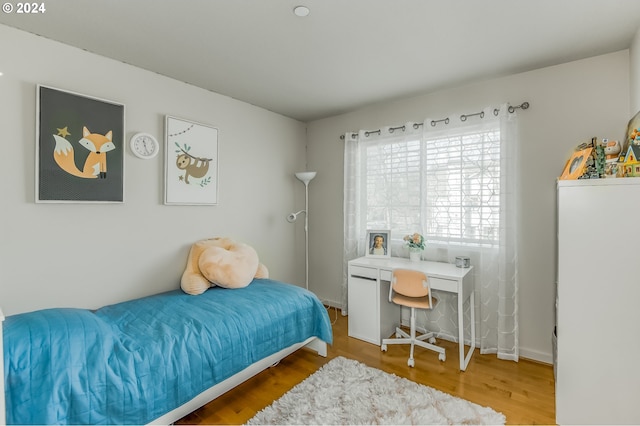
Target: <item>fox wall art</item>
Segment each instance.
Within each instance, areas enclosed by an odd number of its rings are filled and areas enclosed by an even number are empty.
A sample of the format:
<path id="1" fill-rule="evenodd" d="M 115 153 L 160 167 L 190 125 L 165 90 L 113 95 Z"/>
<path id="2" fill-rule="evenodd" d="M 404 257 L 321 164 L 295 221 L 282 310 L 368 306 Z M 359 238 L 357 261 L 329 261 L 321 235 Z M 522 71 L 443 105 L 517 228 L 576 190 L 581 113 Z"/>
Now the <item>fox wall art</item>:
<path id="1" fill-rule="evenodd" d="M 37 112 L 38 121 L 36 155 L 37 157 L 36 202 L 123 202 L 124 172 L 124 105 L 81 95 L 44 86 L 38 86 Z"/>

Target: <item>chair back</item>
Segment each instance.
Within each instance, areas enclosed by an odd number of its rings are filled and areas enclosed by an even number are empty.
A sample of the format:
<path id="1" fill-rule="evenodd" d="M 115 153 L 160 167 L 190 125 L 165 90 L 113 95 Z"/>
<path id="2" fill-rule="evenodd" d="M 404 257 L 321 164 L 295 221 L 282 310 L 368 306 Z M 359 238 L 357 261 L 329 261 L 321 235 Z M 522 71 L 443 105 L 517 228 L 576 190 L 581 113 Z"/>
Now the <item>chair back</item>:
<path id="1" fill-rule="evenodd" d="M 406 269 L 394 269 L 392 273 L 392 278 L 391 287 L 395 292 L 408 297 L 424 297 L 430 295 L 430 287 L 426 276 L 423 272 Z"/>

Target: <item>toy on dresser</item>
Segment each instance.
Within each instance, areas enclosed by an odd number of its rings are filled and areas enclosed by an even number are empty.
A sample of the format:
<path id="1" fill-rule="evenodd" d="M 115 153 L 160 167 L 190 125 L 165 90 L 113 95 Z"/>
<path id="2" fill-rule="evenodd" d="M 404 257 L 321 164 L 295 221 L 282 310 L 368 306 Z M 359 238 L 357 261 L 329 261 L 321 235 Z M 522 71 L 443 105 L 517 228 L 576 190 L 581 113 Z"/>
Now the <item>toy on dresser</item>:
<path id="1" fill-rule="evenodd" d="M 631 143 L 621 157 L 621 163 L 620 167 L 622 171 L 624 177 L 640 177 L 640 145 L 635 143 Z"/>
<path id="2" fill-rule="evenodd" d="M 628 134 L 628 145 L 625 149 L 621 151 L 619 159 L 619 175 L 626 177 L 640 177 L 640 129 L 630 126 Z"/>
<path id="3" fill-rule="evenodd" d="M 618 167 L 619 155 L 621 151 L 621 145 L 619 141 L 613 140 L 603 139 L 604 152 L 605 156 L 605 168 L 604 177 L 609 178 L 616 177 L 618 173 Z"/>
<path id="4" fill-rule="evenodd" d="M 598 141 L 597 137 L 593 137 L 590 143 L 584 143 L 578 146 L 576 150 L 578 152 L 585 152 L 586 155 L 584 168 L 582 172 L 577 178 L 580 179 L 597 179 L 605 176 L 605 150 L 602 143 Z"/>
<path id="5" fill-rule="evenodd" d="M 638 112 L 629 122 L 627 126 L 626 140 L 619 155 L 619 159 L 618 176 L 625 177 L 640 177 L 640 112 Z"/>
<path id="6" fill-rule="evenodd" d="M 605 138 L 600 141 L 595 137 L 588 141 L 577 146 L 566 164 L 563 172 L 559 179 L 592 179 L 640 176 L 640 130 L 636 128 L 636 132 L 630 137 L 628 148 L 622 148 L 622 144 L 617 140 L 612 140 Z"/>
<path id="7" fill-rule="evenodd" d="M 565 166 L 558 180 L 610 178 L 621 177 L 640 177 L 640 111 L 628 123 L 625 138 L 618 140 L 613 140 L 605 138 L 598 142 L 598 137 L 593 137 L 590 142 L 584 142 L 577 146 Z"/>

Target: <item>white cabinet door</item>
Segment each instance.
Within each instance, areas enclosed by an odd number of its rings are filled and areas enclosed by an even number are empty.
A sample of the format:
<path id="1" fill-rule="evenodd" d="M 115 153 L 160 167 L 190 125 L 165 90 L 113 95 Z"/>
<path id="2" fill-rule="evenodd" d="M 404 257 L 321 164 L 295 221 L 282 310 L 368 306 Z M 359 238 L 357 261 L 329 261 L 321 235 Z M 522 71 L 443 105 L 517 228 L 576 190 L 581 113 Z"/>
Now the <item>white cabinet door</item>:
<path id="1" fill-rule="evenodd" d="M 348 335 L 365 341 L 379 345 L 379 331 L 378 284 L 377 280 L 354 276 L 350 276 L 348 282 Z"/>
<path id="2" fill-rule="evenodd" d="M 388 280 L 384 280 L 384 270 L 381 270 L 381 276 L 379 298 L 379 306 L 380 318 L 379 322 L 380 326 L 379 331 L 379 344 L 381 344 L 383 339 L 386 339 L 395 334 L 396 327 L 401 326 L 402 315 L 401 311 L 402 309 L 400 305 L 389 302 L 389 292 L 391 284 Z M 388 277 L 390 280 L 390 272 Z"/>

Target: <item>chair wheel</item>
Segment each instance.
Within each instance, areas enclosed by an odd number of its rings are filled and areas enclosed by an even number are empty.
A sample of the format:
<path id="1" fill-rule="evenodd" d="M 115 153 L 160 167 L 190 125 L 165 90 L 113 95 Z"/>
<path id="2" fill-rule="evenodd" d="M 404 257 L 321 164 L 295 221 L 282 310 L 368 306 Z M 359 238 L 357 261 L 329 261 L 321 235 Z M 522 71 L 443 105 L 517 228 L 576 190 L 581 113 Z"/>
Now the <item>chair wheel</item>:
<path id="1" fill-rule="evenodd" d="M 434 344 L 436 343 L 436 338 L 434 337 L 432 337 L 428 339 L 428 341 L 429 343 Z"/>
<path id="2" fill-rule="evenodd" d="M 386 352 L 387 350 L 387 346 L 386 344 L 382 344 L 381 347 L 381 351 Z"/>
<path id="3" fill-rule="evenodd" d="M 446 359 L 446 355 L 444 354 L 439 354 L 439 360 L 444 362 Z"/>
<path id="4" fill-rule="evenodd" d="M 408 365 L 409 367 L 413 367 L 415 366 L 415 362 L 413 358 L 410 358 L 408 361 Z"/>

